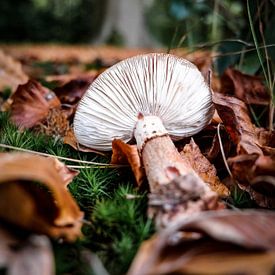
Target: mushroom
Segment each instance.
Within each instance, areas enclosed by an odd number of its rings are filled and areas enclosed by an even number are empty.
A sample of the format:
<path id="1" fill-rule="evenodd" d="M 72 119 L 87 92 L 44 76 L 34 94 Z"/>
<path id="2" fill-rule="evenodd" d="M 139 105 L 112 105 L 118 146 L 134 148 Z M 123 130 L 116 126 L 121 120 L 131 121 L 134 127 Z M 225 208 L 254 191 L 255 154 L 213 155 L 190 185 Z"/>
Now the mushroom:
<path id="1" fill-rule="evenodd" d="M 170 54 L 154 53 L 131 57 L 116 64 L 105 71 L 93 82 L 81 100 L 77 109 L 74 120 L 74 132 L 79 143 L 97 150 L 111 150 L 113 140 L 118 138 L 128 143 L 134 136 L 146 173 L 151 191 L 161 185 L 168 183 L 178 176 L 194 172 L 183 160 L 172 141 L 181 139 L 195 134 L 204 128 L 210 121 L 213 115 L 213 108 L 211 91 L 200 72 L 195 65 L 188 61 Z"/>

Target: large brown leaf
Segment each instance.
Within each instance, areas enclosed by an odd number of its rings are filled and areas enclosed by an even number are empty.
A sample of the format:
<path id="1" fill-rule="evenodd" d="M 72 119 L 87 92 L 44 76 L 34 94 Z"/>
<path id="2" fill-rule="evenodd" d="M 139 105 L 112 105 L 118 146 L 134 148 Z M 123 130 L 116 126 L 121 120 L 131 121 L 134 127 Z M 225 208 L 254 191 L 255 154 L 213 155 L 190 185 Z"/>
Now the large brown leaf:
<path id="1" fill-rule="evenodd" d="M 25 85 L 19 85 L 16 91 L 12 96 L 11 115 L 11 119 L 18 127 L 23 128 L 30 128 L 36 125 L 46 119 L 50 110 L 56 108 L 60 106 L 60 101 L 52 91 L 43 86 L 38 82 L 34 80 L 29 80 Z"/>
<path id="2" fill-rule="evenodd" d="M 233 95 L 248 104 L 252 104 L 267 105 L 269 104 L 270 97 L 267 89 L 264 85 L 262 80 L 259 76 L 255 76 L 244 74 L 241 72 L 232 68 L 228 68 L 224 73 L 221 78 L 221 87 L 220 92 L 226 94 Z"/>
<path id="3" fill-rule="evenodd" d="M 271 275 L 275 265 L 275 237 L 273 229 L 275 225 L 275 214 L 270 212 L 258 211 L 236 212 L 225 210 L 224 211 L 204 212 L 181 221 L 154 236 L 142 245 L 127 275 L 144 274 L 142 275 L 165 274 L 248 274 Z"/>
<path id="4" fill-rule="evenodd" d="M 81 235 L 81 227 L 83 214 L 66 188 L 67 180 L 67 176 L 62 178 L 60 174 L 65 175 L 60 170 L 60 166 L 56 168 L 56 161 L 52 158 L 46 158 L 23 153 L 2 153 L 0 160 L 0 190 L 0 218 L 11 223 L 33 232 L 43 233 L 55 238 L 63 238 L 69 240 L 74 240 Z"/>
<path id="5" fill-rule="evenodd" d="M 249 116 L 247 108 L 244 102 L 234 97 L 228 96 L 218 93 L 213 93 L 213 100 L 218 113 L 222 120 L 232 140 L 237 146 L 237 154 L 245 154 L 243 153 L 251 154 L 263 154 L 262 150 L 261 150 L 256 131 L 255 126 L 253 125 Z"/>
<path id="6" fill-rule="evenodd" d="M 207 159 L 201 152 L 200 149 L 194 141 L 195 140 L 191 139 L 190 143 L 186 145 L 181 153 L 182 158 L 186 159 L 187 161 L 196 172 L 202 179 L 204 182 L 208 183 L 211 189 L 219 194 L 219 196 L 225 197 L 229 195 L 229 191 L 227 187 L 221 182 L 217 176 L 217 172 L 214 166 Z"/>
<path id="7" fill-rule="evenodd" d="M 7 228 L 0 227 L 0 268 L 6 268 L 9 275 L 35 275 L 39 274 L 44 275 L 54 275 L 54 259 L 52 251 L 50 242 L 46 236 L 32 235 L 22 238 L 15 237 L 10 230 L 8 232 Z"/>

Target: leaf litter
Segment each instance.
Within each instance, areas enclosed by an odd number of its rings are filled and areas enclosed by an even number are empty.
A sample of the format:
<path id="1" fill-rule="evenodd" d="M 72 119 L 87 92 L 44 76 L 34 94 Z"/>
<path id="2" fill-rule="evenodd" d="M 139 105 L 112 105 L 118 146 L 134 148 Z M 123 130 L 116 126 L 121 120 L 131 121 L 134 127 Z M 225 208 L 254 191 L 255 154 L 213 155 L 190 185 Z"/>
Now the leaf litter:
<path id="1" fill-rule="evenodd" d="M 177 145 L 186 163 L 192 167 L 199 176 L 201 185 L 189 177 L 178 183 L 174 183 L 148 195 L 148 215 L 154 219 L 158 232 L 142 244 L 127 274 L 228 274 L 232 273 L 253 274 L 272 274 L 275 260 L 274 247 L 274 213 L 266 210 L 226 210 L 226 201 L 230 199 L 230 192 L 232 185 L 237 186 L 249 194 L 254 203 L 263 208 L 275 208 L 275 185 L 274 132 L 255 126 L 252 119 L 251 106 L 256 105 L 263 110 L 270 100 L 265 87 L 259 77 L 246 75 L 234 69 L 227 69 L 220 79 L 214 75 L 212 84 L 214 103 L 217 111 L 210 125 L 191 140 L 184 140 Z M 0 263 L 7 268 L 21 268 L 25 261 L 29 274 L 35 274 L 35 265 L 29 261 L 30 255 L 36 254 L 45 274 L 51 274 L 53 268 L 51 248 L 45 235 L 51 238 L 73 241 L 83 236 L 81 230 L 85 209 L 80 210 L 67 188 L 73 191 L 70 182 L 79 174 L 56 159 L 30 155 L 25 153 L 1 153 L 0 160 L 1 203 L 0 207 L 1 231 L 1 255 L 12 255 Z M 0 82 L 1 93 L 8 83 L 12 93 L 8 100 L 1 98 L 2 109 L 10 111 L 11 120 L 22 131 L 29 128 L 33 131 L 42 133 L 71 145 L 78 152 L 101 153 L 91 148 L 84 148 L 76 142 L 71 126 L 72 119 L 79 100 L 92 81 L 96 78 L 100 71 L 85 71 L 88 63 L 97 58 L 95 52 L 82 49 L 78 52 L 71 47 L 61 53 L 58 48 L 52 48 L 50 52 L 38 47 L 33 51 L 23 47 L 21 51 L 11 47 L 8 51 L 13 57 L 3 55 L 0 68 L 5 68 L 6 78 Z M 116 139 L 113 143 L 112 164 L 130 164 L 140 190 L 146 188 L 146 179 L 140 157 L 134 144 L 126 144 Z M 99 57 L 107 67 L 121 59 L 136 54 L 135 51 L 125 51 L 117 53 L 115 49 L 103 49 Z M 49 74 L 34 67 L 35 61 L 49 62 L 57 65 L 66 64 L 69 74 L 64 75 L 62 71 L 54 70 Z M 212 60 L 203 61 L 203 56 L 211 56 L 207 53 L 190 56 L 192 62 L 198 65 L 207 79 Z M 8 236 L 5 230 L 15 227 L 26 233 L 23 247 L 17 235 Z M 167 219 L 175 209 L 177 198 L 184 215 L 180 215 L 175 219 Z M 218 123 L 222 123 L 226 129 L 222 133 L 223 149 L 218 141 L 217 130 Z M 228 185 L 224 160 L 228 163 L 232 175 L 231 186 Z M 6 243 L 11 240 L 15 245 L 20 244 L 21 249 L 14 251 Z M 158 227 L 164 221 L 168 221 L 166 228 Z M 174 191 L 176 195 L 171 198 L 166 194 Z M 206 199 L 202 199 L 205 194 L 213 194 Z M 184 55 L 183 51 L 175 53 L 179 55 Z M 225 151 L 225 157 L 221 155 L 221 150 Z M 24 67 L 19 63 L 24 59 Z M 122 175 L 126 170 L 119 170 Z"/>

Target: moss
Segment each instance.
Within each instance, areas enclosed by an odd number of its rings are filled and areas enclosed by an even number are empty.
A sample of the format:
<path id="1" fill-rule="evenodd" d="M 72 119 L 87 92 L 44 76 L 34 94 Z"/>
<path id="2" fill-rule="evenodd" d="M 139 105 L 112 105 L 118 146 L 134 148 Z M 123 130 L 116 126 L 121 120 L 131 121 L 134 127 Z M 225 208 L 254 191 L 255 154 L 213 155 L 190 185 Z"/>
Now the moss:
<path id="1" fill-rule="evenodd" d="M 119 171 L 115 169 L 107 168 L 85 168 L 80 170 L 80 174 L 76 177 L 69 186 L 70 191 L 77 201 L 82 210 L 85 212 L 85 219 L 89 222 L 83 228 L 84 238 L 72 244 L 66 244 L 53 241 L 53 245 L 56 263 L 56 274 L 94 274 L 83 261 L 82 252 L 87 249 L 97 254 L 105 266 L 111 274 L 122 274 L 126 272 L 142 241 L 150 236 L 154 230 L 151 222 L 146 216 L 146 194 L 141 194 L 135 189 L 133 181 L 129 182 L 129 170 Z M 41 134 L 35 133 L 30 130 L 19 131 L 9 120 L 9 113 L 0 112 L 0 143 L 51 154 L 61 156 L 106 163 L 110 159 L 90 153 L 85 153 L 77 152 L 67 145 L 65 145 L 60 141 Z M 134 199 L 127 199 L 128 194 L 134 195 Z M 7 151 L 9 150 L 0 147 L 0 151 Z"/>

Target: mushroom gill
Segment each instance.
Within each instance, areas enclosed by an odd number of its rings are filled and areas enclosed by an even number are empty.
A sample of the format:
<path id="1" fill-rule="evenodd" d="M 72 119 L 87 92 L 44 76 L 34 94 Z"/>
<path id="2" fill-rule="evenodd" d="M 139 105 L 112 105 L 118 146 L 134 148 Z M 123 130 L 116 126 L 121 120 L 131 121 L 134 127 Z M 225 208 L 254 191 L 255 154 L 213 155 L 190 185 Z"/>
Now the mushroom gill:
<path id="1" fill-rule="evenodd" d="M 143 117 L 150 116 L 154 116 L 158 117 L 166 130 L 173 140 L 177 140 L 189 136 L 193 135 L 198 132 L 208 124 L 212 117 L 213 113 L 211 91 L 205 82 L 203 77 L 195 65 L 184 59 L 168 54 L 153 53 L 132 57 L 120 62 L 106 70 L 93 82 L 80 102 L 74 120 L 74 132 L 79 143 L 92 148 L 105 151 L 112 150 L 112 139 L 121 139 L 126 142 L 132 139 L 134 135 L 134 131 L 140 113 Z"/>

